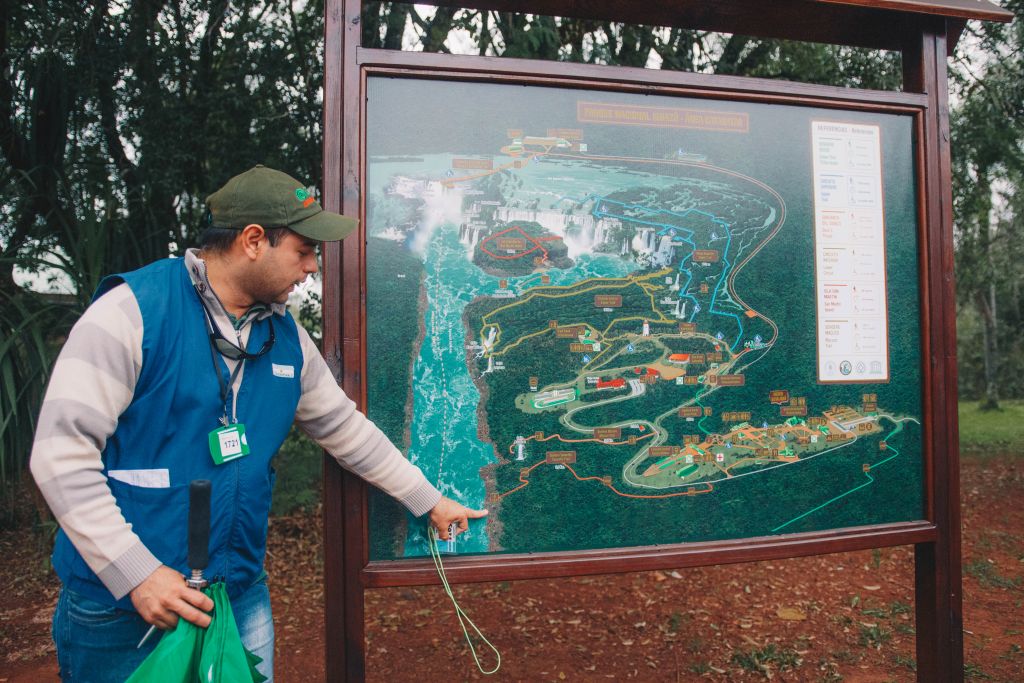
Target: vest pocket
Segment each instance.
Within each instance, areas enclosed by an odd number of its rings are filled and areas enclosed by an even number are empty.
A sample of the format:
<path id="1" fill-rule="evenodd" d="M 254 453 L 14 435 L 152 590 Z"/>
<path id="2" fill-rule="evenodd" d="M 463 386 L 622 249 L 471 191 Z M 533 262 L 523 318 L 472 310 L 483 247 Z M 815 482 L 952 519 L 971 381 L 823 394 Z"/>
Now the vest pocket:
<path id="1" fill-rule="evenodd" d="M 108 484 L 126 520 L 148 549 L 164 564 L 183 572 L 187 563 L 187 525 L 189 501 L 187 484 L 162 488 L 141 487 L 110 479 Z"/>

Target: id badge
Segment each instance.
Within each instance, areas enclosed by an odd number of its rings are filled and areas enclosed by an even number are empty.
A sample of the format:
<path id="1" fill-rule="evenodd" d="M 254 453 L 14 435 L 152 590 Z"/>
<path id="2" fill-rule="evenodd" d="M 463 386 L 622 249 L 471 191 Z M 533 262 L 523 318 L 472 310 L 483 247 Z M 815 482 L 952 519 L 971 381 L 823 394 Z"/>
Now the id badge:
<path id="1" fill-rule="evenodd" d="M 247 455 L 251 452 L 245 435 L 245 425 L 240 423 L 236 423 L 213 430 L 209 434 L 209 447 L 212 458 L 217 466 Z"/>

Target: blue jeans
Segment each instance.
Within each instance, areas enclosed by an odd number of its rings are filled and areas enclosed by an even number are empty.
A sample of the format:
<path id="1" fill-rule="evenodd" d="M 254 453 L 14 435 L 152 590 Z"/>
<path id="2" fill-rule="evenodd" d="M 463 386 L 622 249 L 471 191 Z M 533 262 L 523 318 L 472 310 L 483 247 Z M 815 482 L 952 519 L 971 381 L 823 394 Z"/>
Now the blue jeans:
<path id="1" fill-rule="evenodd" d="M 149 629 L 149 625 L 135 612 L 123 610 L 90 599 L 62 587 L 54 614 L 52 632 L 57 651 L 58 664 L 62 681 L 77 683 L 123 683 L 158 644 L 161 634 L 159 630 L 151 636 L 143 647 L 137 649 L 137 645 Z M 263 659 L 256 668 L 271 681 L 273 677 L 274 634 L 269 594 L 265 581 L 259 581 L 230 602 L 243 644 L 247 649 Z"/>

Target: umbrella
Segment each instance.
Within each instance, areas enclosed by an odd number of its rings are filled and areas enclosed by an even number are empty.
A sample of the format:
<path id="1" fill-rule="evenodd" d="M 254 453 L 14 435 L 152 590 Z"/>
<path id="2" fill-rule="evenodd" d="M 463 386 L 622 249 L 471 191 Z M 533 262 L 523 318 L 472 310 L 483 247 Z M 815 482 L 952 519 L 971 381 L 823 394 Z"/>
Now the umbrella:
<path id="1" fill-rule="evenodd" d="M 257 683 L 268 680 L 254 668 L 262 659 L 243 648 L 224 582 L 217 582 L 202 590 L 214 601 L 211 625 L 204 629 L 180 618 L 174 629 L 164 634 L 156 648 L 151 652 L 126 683 L 205 683 L 250 681 Z"/>
<path id="2" fill-rule="evenodd" d="M 209 626 L 204 629 L 180 618 L 175 628 L 164 635 L 159 643 L 127 681 L 130 683 L 237 683 L 246 682 L 261 683 L 267 679 L 254 668 L 262 659 L 245 649 L 242 643 L 224 582 L 208 583 L 203 577 L 203 570 L 208 566 L 209 552 L 211 482 L 207 480 L 195 480 L 190 483 L 188 526 L 188 560 L 193 575 L 185 582 L 192 588 L 200 590 L 213 600 L 214 606 Z"/>

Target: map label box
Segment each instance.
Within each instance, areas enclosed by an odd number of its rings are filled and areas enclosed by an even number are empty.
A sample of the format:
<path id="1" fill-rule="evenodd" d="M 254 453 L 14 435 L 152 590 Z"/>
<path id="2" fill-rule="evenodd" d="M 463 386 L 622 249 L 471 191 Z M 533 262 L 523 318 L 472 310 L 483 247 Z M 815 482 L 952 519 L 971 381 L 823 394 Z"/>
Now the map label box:
<path id="1" fill-rule="evenodd" d="M 553 137 L 562 138 L 568 141 L 579 141 L 583 139 L 583 132 L 581 129 L 559 128 L 547 128 L 547 137 Z"/>
<path id="2" fill-rule="evenodd" d="M 720 261 L 720 252 L 717 250 L 695 250 L 693 253 L 693 262 L 710 263 L 714 263 Z"/>
<path id="3" fill-rule="evenodd" d="M 568 464 L 575 464 L 577 455 L 575 450 L 569 450 L 567 451 L 548 451 L 545 460 L 547 464 L 557 464 L 561 465 Z"/>
<path id="4" fill-rule="evenodd" d="M 452 168 L 457 169 L 486 170 L 493 170 L 493 159 L 478 159 L 456 158 L 452 160 Z"/>
<path id="5" fill-rule="evenodd" d="M 498 239 L 498 249 L 512 253 L 513 253 L 525 250 L 527 244 L 526 239 L 514 237 L 503 237 Z"/>
<path id="6" fill-rule="evenodd" d="M 622 295 L 595 295 L 594 300 L 594 306 L 600 308 L 618 308 L 622 307 Z"/>

